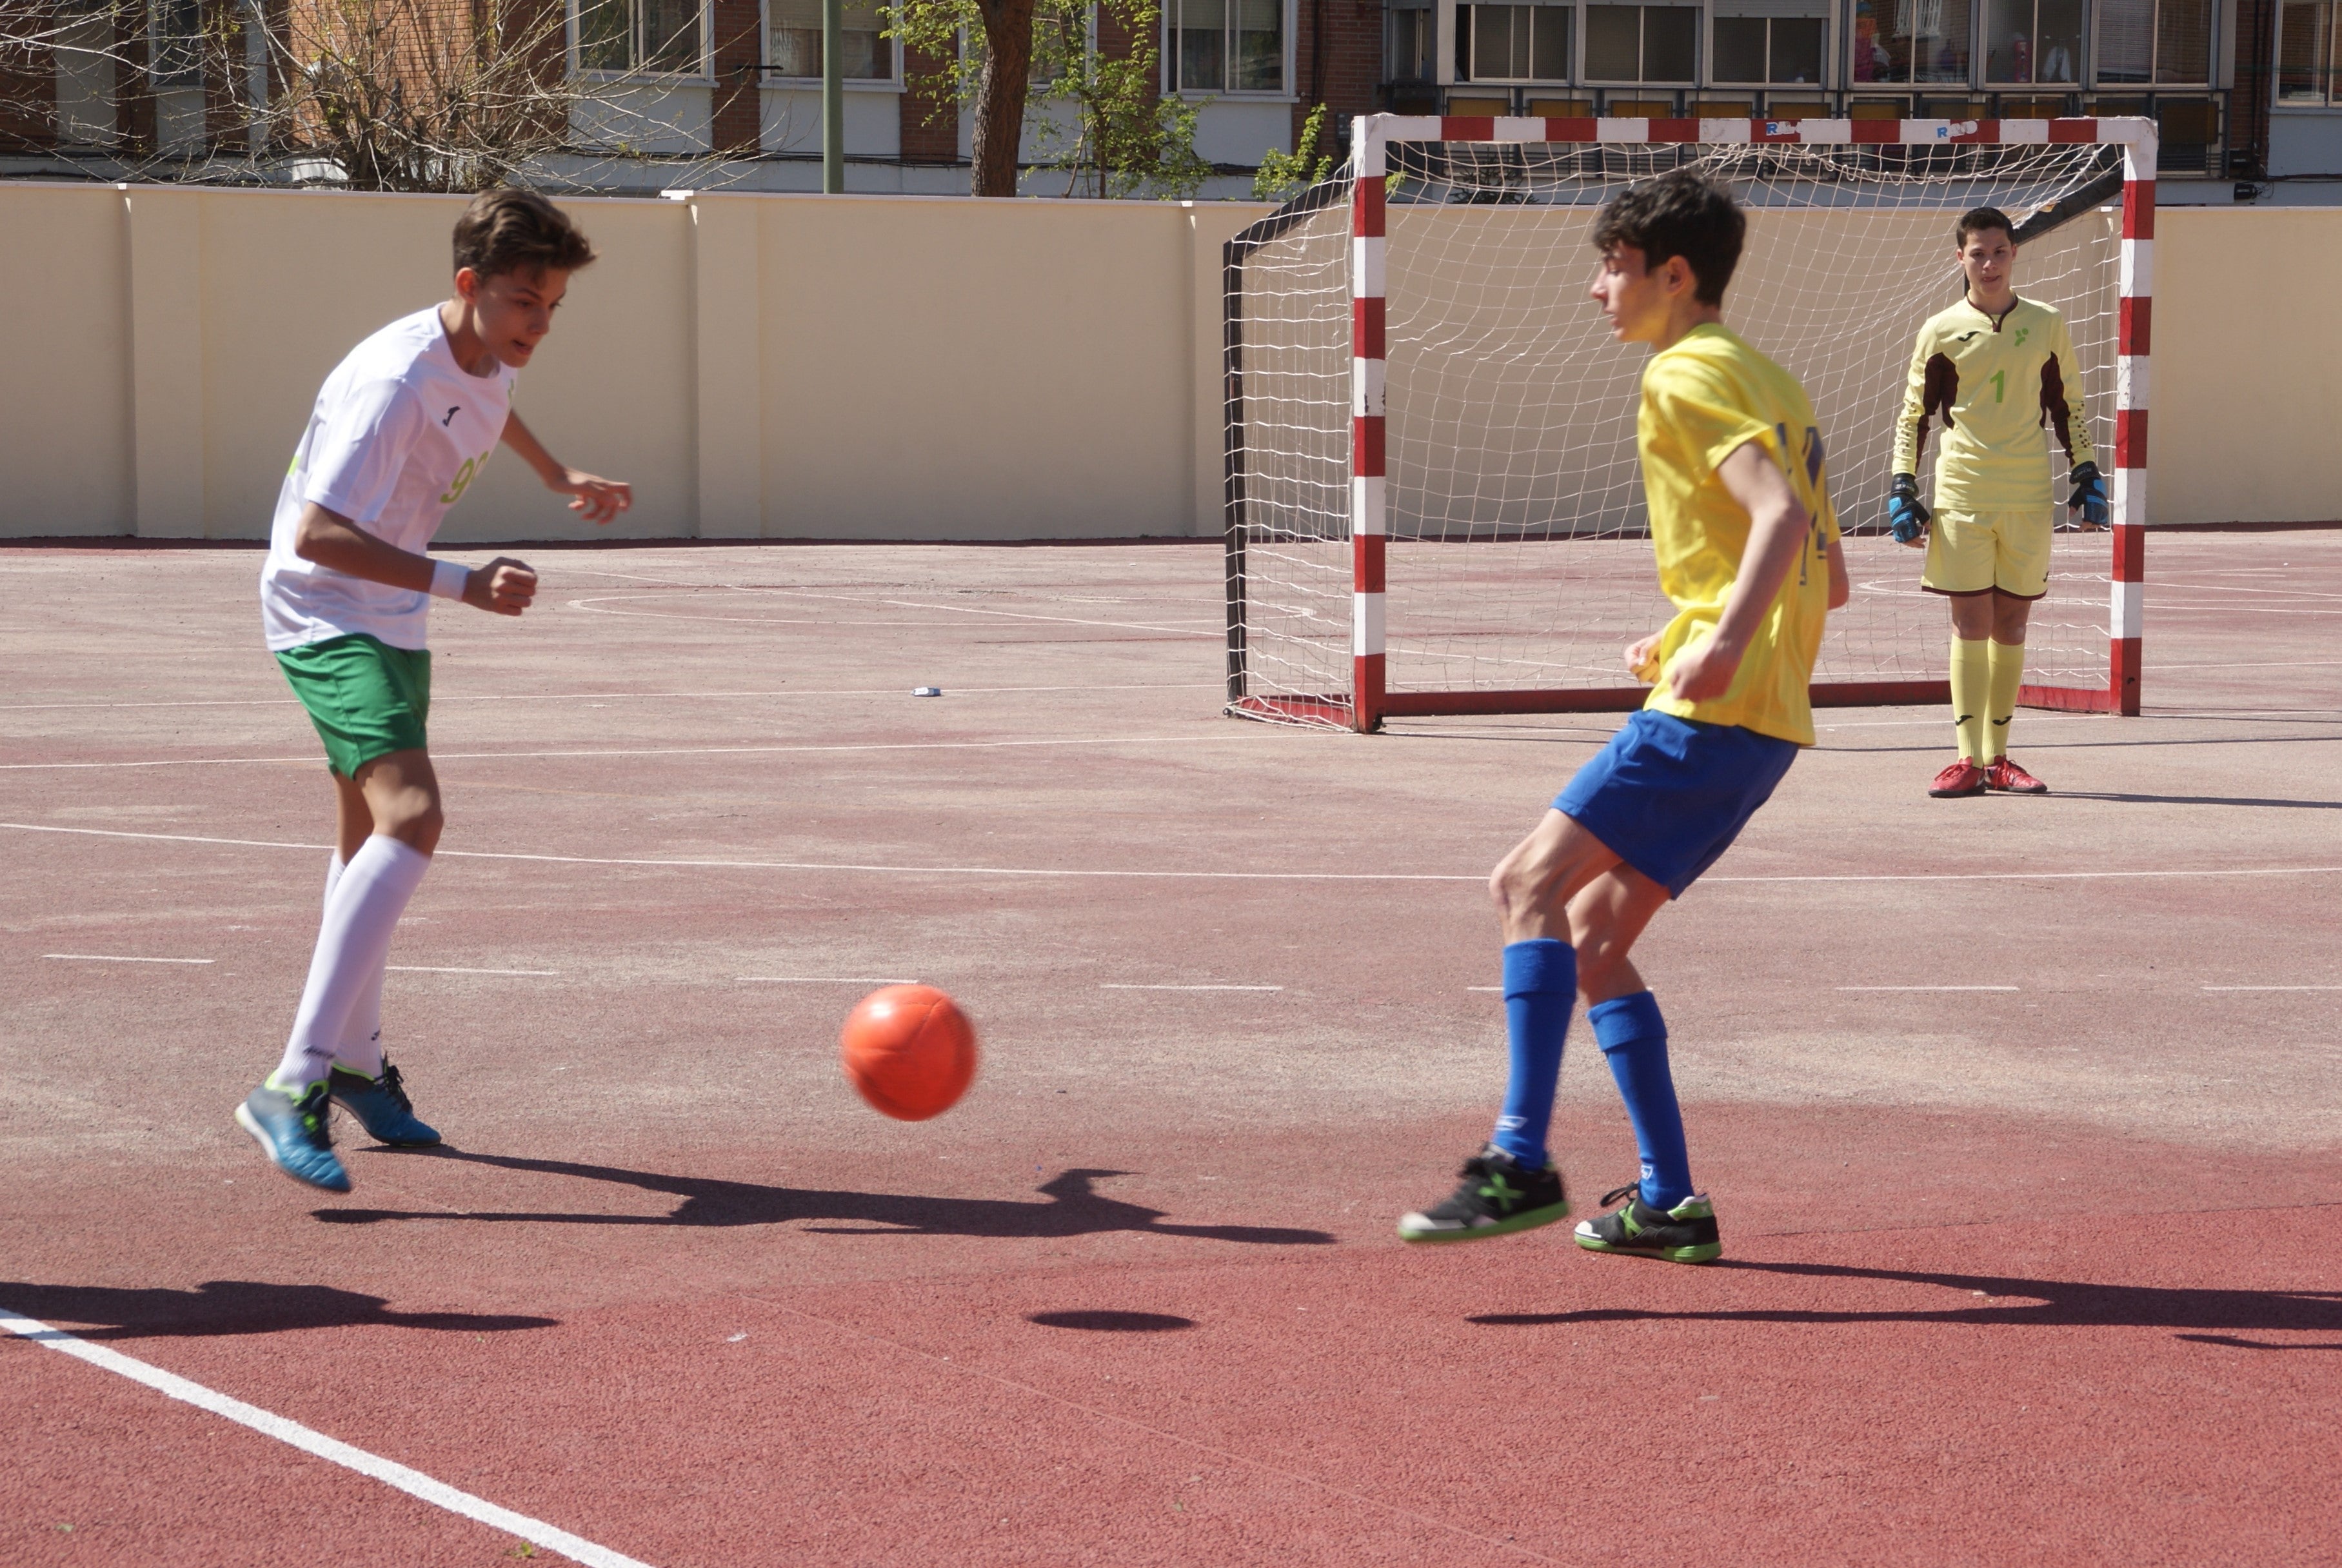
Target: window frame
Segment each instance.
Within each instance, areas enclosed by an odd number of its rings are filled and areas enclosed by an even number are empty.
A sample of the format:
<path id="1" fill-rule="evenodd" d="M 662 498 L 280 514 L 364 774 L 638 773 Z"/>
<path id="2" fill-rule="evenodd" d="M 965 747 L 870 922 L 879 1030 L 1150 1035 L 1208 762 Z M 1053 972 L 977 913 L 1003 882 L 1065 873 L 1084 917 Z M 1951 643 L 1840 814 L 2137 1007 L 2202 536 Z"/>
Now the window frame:
<path id="1" fill-rule="evenodd" d="M 205 86 L 203 51 L 203 6 L 200 0 L 148 0 L 145 8 L 145 80 L 151 90 L 183 90 Z M 167 33 L 166 22 L 174 9 L 182 9 L 193 15 L 195 31 L 186 35 Z M 174 55 L 185 52 L 185 63 L 165 66 L 166 52 Z"/>
<path id="2" fill-rule="evenodd" d="M 1380 80 L 1382 84 L 1417 86 L 1435 84 L 1438 81 L 1438 50 L 1440 4 L 1436 0 L 1425 4 L 1386 5 L 1384 9 L 1383 65 Z M 1417 19 L 1410 25 L 1422 33 L 1420 56 L 1423 69 L 1418 76 L 1399 76 L 1394 50 L 1395 30 L 1402 17 Z"/>
<path id="3" fill-rule="evenodd" d="M 2040 35 L 2039 15 L 2046 0 L 2020 0 L 2030 9 L 2033 24 L 2027 34 L 2036 44 L 2032 79 L 2026 82 L 1990 75 L 1989 15 L 1994 0 L 1981 0 L 1973 8 L 1977 35 L 1972 47 L 1971 85 L 1987 92 L 2013 89 L 2071 93 L 2087 90 L 2095 80 L 2096 26 L 2104 10 L 2104 0 L 2077 0 L 2084 13 L 2085 26 L 2077 41 L 2073 79 L 2065 81 L 2046 81 L 2041 78 L 2037 45 Z M 2163 0 L 2149 0 L 2159 6 Z"/>
<path id="4" fill-rule="evenodd" d="M 1164 0 L 1160 24 L 1161 96 L 1184 100 L 1204 98 L 1256 104 L 1296 101 L 1296 54 L 1298 0 L 1275 0 L 1279 8 L 1279 85 L 1274 88 L 1188 88 L 1179 85 L 1179 19 L 1184 0 Z M 1240 0 L 1225 0 L 1223 75 L 1225 81 L 1236 59 Z M 1386 23 L 1382 47 L 1387 67 L 1387 26 Z M 1436 69 L 1436 39 L 1433 64 Z M 1441 0 L 1452 5 L 1457 0 Z"/>
<path id="5" fill-rule="evenodd" d="M 1739 92 L 1782 90 L 1821 92 L 1837 92 L 1836 45 L 1839 17 L 1848 0 L 1831 0 L 1822 15 L 1719 16 L 1711 2 L 1703 7 L 1708 20 L 1704 37 L 1701 79 L 1702 87 Z M 1759 19 L 1766 24 L 1766 77 L 1756 82 L 1726 81 L 1716 73 L 1716 25 L 1719 21 Z M 1818 79 L 1808 82 L 1781 81 L 1770 76 L 1773 52 L 1771 46 L 1773 24 L 1781 21 L 1818 21 L 1823 24 Z"/>
<path id="6" fill-rule="evenodd" d="M 1456 25 L 1460 30 L 1460 13 L 1466 6 L 1496 5 L 1566 13 L 1569 35 L 1566 45 L 1564 75 L 1551 77 L 1530 75 L 1483 76 L 1476 73 L 1458 72 L 1457 84 L 1466 85 L 1546 87 L 1572 85 L 1581 77 L 1581 38 L 1585 0 L 1453 0 L 1453 11 L 1458 14 Z M 1532 30 L 1529 56 L 1534 63 L 1535 45 Z M 1477 20 L 1473 27 L 1474 42 L 1477 41 Z M 1434 51 L 1437 47 L 1435 25 Z"/>
<path id="7" fill-rule="evenodd" d="M 2207 0 L 2206 70 L 2204 77 L 2184 81 L 2163 82 L 2157 78 L 2162 36 L 2159 14 L 2168 0 L 2147 0 L 2153 6 L 2148 26 L 2149 50 L 2145 79 L 2137 81 L 2106 81 L 2100 75 L 2103 58 L 2099 37 L 2106 15 L 2106 0 L 2083 0 L 2088 11 L 2087 65 L 2084 75 L 2085 90 L 2127 94 L 2200 93 L 2215 90 L 2219 71 L 2224 15 L 2223 0 Z M 2272 6 L 2281 22 L 2283 4 Z"/>
<path id="8" fill-rule="evenodd" d="M 712 41 L 714 0 L 696 0 L 699 53 L 697 68 L 689 72 L 655 69 L 638 64 L 619 69 L 586 66 L 583 61 L 582 11 L 589 0 L 565 0 L 568 63 L 574 78 L 604 81 L 637 81 L 665 84 L 713 84 L 715 77 Z M 633 49 L 637 62 L 646 56 L 643 36 L 645 0 L 623 0 L 630 8 Z M 760 29 L 760 51 L 766 43 Z"/>
<path id="9" fill-rule="evenodd" d="M 1712 7 L 1707 0 L 1697 0 L 1692 4 L 1672 3 L 1668 0 L 1578 0 L 1579 15 L 1575 25 L 1574 55 L 1575 84 L 1590 87 L 1674 90 L 1699 88 L 1709 68 L 1709 28 L 1696 20 L 1693 31 L 1693 71 L 1684 78 L 1658 78 L 1641 73 L 1647 51 L 1647 12 L 1654 10 L 1692 11 L 1701 21 L 1712 20 Z M 1596 5 L 1629 6 L 1638 12 L 1637 62 L 1638 75 L 1631 78 L 1594 77 L 1586 67 L 1585 55 L 1591 33 L 1587 14 Z"/>
<path id="10" fill-rule="evenodd" d="M 2275 114 L 2325 111 L 2342 105 L 2342 70 L 2337 70 L 2337 27 L 2342 25 L 2342 0 L 2315 0 L 2313 8 L 2325 14 L 2324 62 L 2310 68 L 2323 75 L 2323 85 L 2308 96 L 2285 96 L 2282 90 L 2284 25 L 2287 0 L 2279 0 L 2273 7 L 2271 110 Z"/>
<path id="11" fill-rule="evenodd" d="M 1860 0 L 1844 0 L 1847 23 L 1839 47 L 1837 63 L 1843 73 L 1846 92 L 1902 95 L 1944 95 L 1981 91 L 1979 55 L 1985 10 L 1990 0 L 1963 0 L 1967 8 L 1965 39 L 1967 51 L 1965 75 L 1957 79 L 1921 78 L 1915 55 L 1905 78 L 1857 80 L 1851 54 L 1859 38 L 1855 10 Z M 2094 15 L 2097 0 L 2083 0 Z M 1896 0 L 1882 0 L 1890 9 Z"/>
<path id="12" fill-rule="evenodd" d="M 820 75 L 797 75 L 782 72 L 769 64 L 774 58 L 772 7 L 768 0 L 759 0 L 759 85 L 792 90 L 820 87 L 824 78 Z M 903 41 L 898 37 L 886 35 L 886 30 L 882 25 L 881 40 L 887 53 L 888 74 L 884 76 L 841 76 L 841 86 L 847 91 L 902 91 L 905 85 Z M 888 0 L 875 0 L 881 6 Z M 967 45 L 963 36 L 962 49 Z"/>

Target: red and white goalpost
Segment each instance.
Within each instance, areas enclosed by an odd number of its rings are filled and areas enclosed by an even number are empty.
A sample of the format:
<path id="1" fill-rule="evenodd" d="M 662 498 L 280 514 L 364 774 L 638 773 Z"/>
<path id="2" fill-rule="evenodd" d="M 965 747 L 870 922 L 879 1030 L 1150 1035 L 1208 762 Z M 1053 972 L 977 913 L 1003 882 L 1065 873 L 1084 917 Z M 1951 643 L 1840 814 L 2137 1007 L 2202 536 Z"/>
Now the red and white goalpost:
<path id="1" fill-rule="evenodd" d="M 1595 261 L 1586 235 L 1602 200 L 1633 181 L 1687 163 L 1730 182 L 1752 210 L 1748 248 L 1726 303 L 1726 320 L 1805 382 L 1821 420 L 1857 598 L 1832 620 L 1812 689 L 1820 705 L 1947 702 L 1947 615 L 1917 588 L 1920 554 L 1892 544 L 1882 528 L 1894 420 L 1917 325 L 1959 296 L 1949 232 L 1957 213 L 1989 203 L 2018 222 L 2018 292 L 2059 307 L 2072 327 L 2113 528 L 2057 534 L 2050 594 L 2035 610 L 2023 702 L 2033 706 L 2128 714 L 2138 712 L 2156 145 L 2153 125 L 2139 119 L 1968 122 L 1438 118 L 1380 115 L 1356 120 L 1350 167 L 1241 233 L 1226 249 L 1228 712 L 1245 716 L 1375 731 L 1386 717 L 1631 709 L 1647 694 L 1624 678 L 1618 649 L 1664 622 L 1644 519 L 1632 431 L 1643 349 L 1614 344 L 1585 291 Z M 2050 443 L 2061 504 L 2065 458 Z"/>

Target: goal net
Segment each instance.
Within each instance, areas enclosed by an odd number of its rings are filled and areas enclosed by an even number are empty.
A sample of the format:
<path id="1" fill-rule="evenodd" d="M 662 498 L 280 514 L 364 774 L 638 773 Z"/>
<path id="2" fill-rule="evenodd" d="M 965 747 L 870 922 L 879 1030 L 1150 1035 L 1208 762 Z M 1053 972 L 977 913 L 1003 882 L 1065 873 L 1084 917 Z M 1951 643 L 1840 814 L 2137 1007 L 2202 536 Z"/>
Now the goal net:
<path id="1" fill-rule="evenodd" d="M 2057 306 L 2070 325 L 2116 526 L 2090 532 L 2066 527 L 2066 454 L 2049 441 L 2058 521 L 2049 594 L 2032 612 L 2024 701 L 2032 705 L 2136 713 L 2154 130 L 2139 120 L 1968 123 L 1424 119 L 1383 115 L 1356 121 L 1351 167 L 1246 229 L 1225 251 L 1228 711 L 1247 716 L 1373 730 L 1387 716 L 1596 710 L 1640 705 L 1620 651 L 1673 614 L 1656 585 L 1635 440 L 1643 346 L 1616 344 L 1586 291 L 1596 261 L 1588 238 L 1598 206 L 1632 182 L 1686 165 L 1728 182 L 1751 211 L 1747 245 L 1726 301 L 1726 322 L 1802 381 L 1820 420 L 1855 596 L 1830 618 L 1813 684 L 1817 704 L 1947 701 L 1947 614 L 1919 584 L 1921 553 L 1895 544 L 1883 525 L 1894 432 L 1917 327 L 1960 296 L 1950 230 L 1961 211 L 1991 204 L 2018 221 L 2018 293 Z"/>

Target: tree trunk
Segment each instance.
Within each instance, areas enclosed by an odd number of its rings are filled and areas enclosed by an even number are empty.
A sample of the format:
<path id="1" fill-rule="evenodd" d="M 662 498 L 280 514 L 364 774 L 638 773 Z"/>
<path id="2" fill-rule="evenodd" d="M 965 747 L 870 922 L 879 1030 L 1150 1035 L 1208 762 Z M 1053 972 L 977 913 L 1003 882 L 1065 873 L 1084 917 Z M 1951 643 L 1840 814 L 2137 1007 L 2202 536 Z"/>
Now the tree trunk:
<path id="1" fill-rule="evenodd" d="M 986 55 L 974 109 L 971 194 L 978 197 L 1016 195 L 1022 124 L 1026 104 L 1033 41 L 1034 0 L 978 0 L 986 32 Z"/>

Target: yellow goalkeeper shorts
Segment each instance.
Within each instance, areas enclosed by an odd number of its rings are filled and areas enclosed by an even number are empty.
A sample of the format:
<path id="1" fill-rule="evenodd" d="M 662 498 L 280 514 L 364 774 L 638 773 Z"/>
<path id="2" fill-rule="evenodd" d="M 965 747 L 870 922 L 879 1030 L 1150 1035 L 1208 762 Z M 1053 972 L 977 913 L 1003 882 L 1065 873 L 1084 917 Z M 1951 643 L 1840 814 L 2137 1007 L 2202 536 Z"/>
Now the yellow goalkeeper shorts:
<path id="1" fill-rule="evenodd" d="M 1967 513 L 1939 506 L 1933 514 L 1921 583 L 1927 591 L 1950 595 L 1978 594 L 1996 590 L 2016 598 L 2038 599 L 2047 593 L 2054 521 L 2050 508 Z"/>

